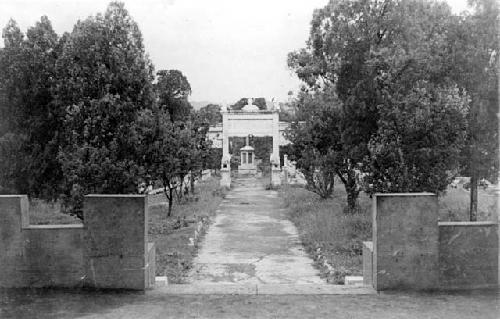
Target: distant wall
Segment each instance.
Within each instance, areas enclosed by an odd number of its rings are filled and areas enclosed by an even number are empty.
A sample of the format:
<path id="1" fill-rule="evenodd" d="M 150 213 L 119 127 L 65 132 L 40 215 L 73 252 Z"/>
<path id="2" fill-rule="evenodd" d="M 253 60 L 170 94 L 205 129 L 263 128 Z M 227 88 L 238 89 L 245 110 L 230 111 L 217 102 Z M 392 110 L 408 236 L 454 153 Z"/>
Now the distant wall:
<path id="1" fill-rule="evenodd" d="M 468 289 L 498 287 L 499 279 L 499 246 L 498 223 L 494 222 L 438 222 L 437 196 L 426 193 L 414 194 L 376 194 L 373 199 L 373 242 L 363 242 L 363 265 L 364 283 L 372 286 L 377 290 L 405 289 L 410 290 L 433 289 Z"/>
<path id="2" fill-rule="evenodd" d="M 499 251 L 498 224 L 491 222 L 439 222 L 439 262 L 440 284 L 442 288 L 454 289 L 492 287 L 498 286 L 498 257 Z"/>
<path id="3" fill-rule="evenodd" d="M 86 218 L 84 225 L 29 225 L 29 203 L 26 195 L 1 195 L 0 200 L 0 288 L 39 287 L 84 287 L 104 288 L 145 289 L 154 286 L 155 261 L 154 244 L 147 242 L 147 200 L 146 196 L 118 195 L 95 196 L 86 200 L 84 207 Z"/>

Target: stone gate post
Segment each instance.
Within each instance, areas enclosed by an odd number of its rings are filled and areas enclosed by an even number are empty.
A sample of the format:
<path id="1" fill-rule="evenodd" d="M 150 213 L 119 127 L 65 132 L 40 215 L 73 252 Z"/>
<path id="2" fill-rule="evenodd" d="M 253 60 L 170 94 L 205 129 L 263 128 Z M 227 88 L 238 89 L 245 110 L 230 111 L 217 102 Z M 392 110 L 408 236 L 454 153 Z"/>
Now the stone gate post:
<path id="1" fill-rule="evenodd" d="M 439 243 L 438 206 L 437 195 L 430 193 L 399 193 L 397 194 L 374 194 L 373 199 L 373 265 L 373 286 L 376 290 L 401 289 L 421 290 L 439 288 Z"/>
<path id="2" fill-rule="evenodd" d="M 155 277 L 154 252 L 154 244 L 148 244 L 147 235 L 148 222 L 147 211 L 147 195 L 86 195 L 84 202 L 84 222 L 86 230 L 86 245 L 87 267 L 86 286 L 97 288 L 125 289 L 142 290 L 153 286 Z"/>

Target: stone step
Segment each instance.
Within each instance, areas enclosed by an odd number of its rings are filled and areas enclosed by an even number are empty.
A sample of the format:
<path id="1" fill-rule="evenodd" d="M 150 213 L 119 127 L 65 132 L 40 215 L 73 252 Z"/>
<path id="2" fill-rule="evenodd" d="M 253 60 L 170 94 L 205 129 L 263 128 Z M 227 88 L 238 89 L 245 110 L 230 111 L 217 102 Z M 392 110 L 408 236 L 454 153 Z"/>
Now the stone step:
<path id="1" fill-rule="evenodd" d="M 344 283 L 345 281 L 345 285 L 353 286 L 354 285 L 363 285 L 363 276 L 345 276 Z"/>
<path id="2" fill-rule="evenodd" d="M 167 276 L 156 276 L 155 279 L 155 288 L 159 288 L 164 287 L 168 285 L 168 280 Z"/>
<path id="3" fill-rule="evenodd" d="M 259 284 L 255 285 L 251 284 L 173 284 L 156 288 L 148 293 L 155 294 L 186 295 L 206 295 L 210 294 L 223 295 L 360 295 L 377 294 L 373 288 L 365 286 L 332 285 L 328 284 Z"/>

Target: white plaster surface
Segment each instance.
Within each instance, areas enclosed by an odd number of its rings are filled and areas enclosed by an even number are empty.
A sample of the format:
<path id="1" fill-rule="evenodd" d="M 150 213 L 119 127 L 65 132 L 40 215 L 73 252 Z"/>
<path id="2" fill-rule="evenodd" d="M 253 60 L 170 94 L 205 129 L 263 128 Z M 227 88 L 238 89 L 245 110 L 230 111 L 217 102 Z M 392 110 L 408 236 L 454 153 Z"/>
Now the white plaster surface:
<path id="1" fill-rule="evenodd" d="M 188 278 L 188 282 L 195 284 L 208 284 L 212 283 L 229 284 L 327 284 L 324 280 L 320 278 L 317 270 L 313 268 L 312 261 L 305 252 L 298 236 L 297 229 L 286 217 L 286 211 L 281 208 L 281 203 L 276 191 L 265 190 L 264 185 L 255 178 L 241 178 L 235 181 L 234 186 L 220 206 L 218 214 L 205 237 Z"/>

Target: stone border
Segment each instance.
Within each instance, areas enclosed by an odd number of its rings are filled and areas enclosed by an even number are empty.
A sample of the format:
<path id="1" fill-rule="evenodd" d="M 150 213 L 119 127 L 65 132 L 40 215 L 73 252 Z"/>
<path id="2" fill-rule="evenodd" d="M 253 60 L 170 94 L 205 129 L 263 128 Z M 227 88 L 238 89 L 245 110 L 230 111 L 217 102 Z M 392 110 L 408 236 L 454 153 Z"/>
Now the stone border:
<path id="1" fill-rule="evenodd" d="M 191 284 L 175 284 L 164 287 L 158 288 L 153 291 L 148 292 L 149 295 L 158 295 L 156 294 L 167 295 L 367 295 L 378 294 L 373 288 L 365 286 L 354 286 L 323 284 L 260 284 L 256 285 L 250 284 L 205 284 L 201 285 Z"/>

